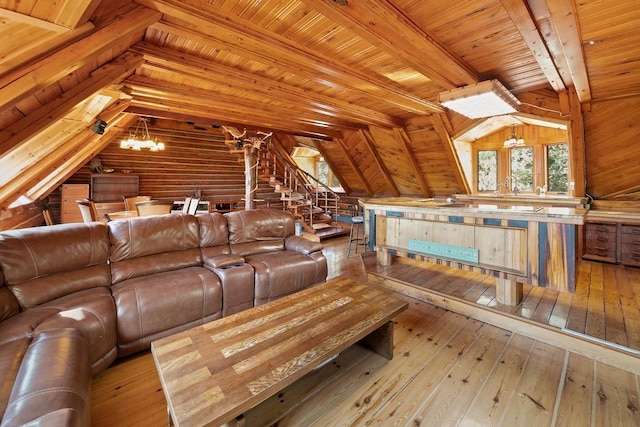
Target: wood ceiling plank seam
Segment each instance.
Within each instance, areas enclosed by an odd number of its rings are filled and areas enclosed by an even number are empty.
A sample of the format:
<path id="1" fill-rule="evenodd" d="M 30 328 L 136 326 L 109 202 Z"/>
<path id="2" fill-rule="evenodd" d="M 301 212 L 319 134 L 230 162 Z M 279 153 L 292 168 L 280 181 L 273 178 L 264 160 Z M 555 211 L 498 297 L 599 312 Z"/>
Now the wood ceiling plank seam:
<path id="1" fill-rule="evenodd" d="M 409 162 L 410 167 L 415 179 L 419 185 L 420 189 L 422 192 L 423 197 L 432 197 L 432 195 L 428 181 L 425 175 L 421 170 L 420 165 L 411 148 L 409 136 L 403 128 L 393 128 L 393 132 L 395 137 L 402 149 Z"/>
<path id="2" fill-rule="evenodd" d="M 375 139 L 369 130 L 360 130 L 358 131 L 360 135 L 374 159 L 375 163 L 382 174 L 386 183 L 386 187 L 391 188 L 391 192 L 394 196 L 399 197 L 401 193 L 398 188 L 394 181 L 392 176 L 378 152 L 376 146 Z"/>
<path id="3" fill-rule="evenodd" d="M 10 149 L 27 140 L 46 127 L 52 122 L 61 118 L 80 102 L 111 84 L 119 81 L 125 76 L 133 72 L 142 62 L 142 56 L 135 54 L 125 54 L 110 63 L 106 64 L 95 71 L 90 78 L 80 83 L 68 92 L 62 94 L 53 102 L 44 105 L 19 121 L 5 128 L 0 135 L 0 155 L 7 153 Z"/>
<path id="4" fill-rule="evenodd" d="M 521 36 L 553 88 L 558 92 L 566 90 L 564 83 L 554 62 L 553 58 L 546 45 L 531 14 L 526 2 L 521 0 L 501 0 L 501 3 L 506 10 Z"/>
<path id="5" fill-rule="evenodd" d="M 118 42 L 124 37 L 129 34 L 138 32 L 155 22 L 161 17 L 159 13 L 141 6 L 119 17 L 112 22 L 68 46 L 46 57 L 31 65 L 6 74 L 0 77 L 0 110 L 32 94 L 72 72 L 113 44 Z"/>
<path id="6" fill-rule="evenodd" d="M 197 77 L 208 79 L 213 82 L 217 82 L 219 77 L 227 81 L 233 81 L 245 86 L 249 83 L 253 84 L 258 83 L 259 91 L 263 91 L 267 94 L 275 92 L 283 94 L 291 98 L 308 99 L 310 103 L 325 109 L 334 108 L 341 114 L 346 114 L 354 119 L 363 120 L 367 123 L 389 126 L 397 126 L 400 121 L 383 113 L 348 103 L 323 95 L 314 93 L 280 82 L 276 82 L 267 78 L 247 73 L 212 63 L 205 64 L 201 59 L 185 54 L 169 56 L 169 52 L 160 52 L 157 47 L 153 47 L 143 42 L 134 46 L 131 50 L 142 53 L 152 66 L 158 64 L 182 73 L 190 73 Z M 214 79 L 212 75 L 219 76 Z"/>
<path id="7" fill-rule="evenodd" d="M 589 102 L 591 99 L 591 91 L 581 38 L 579 25 L 574 1 L 570 0 L 547 0 L 546 2 L 550 13 L 550 17 L 562 46 L 565 58 L 570 70 L 574 87 L 581 103 Z"/>
<path id="8" fill-rule="evenodd" d="M 399 87 L 392 81 L 384 81 L 377 76 L 366 74 L 298 45 L 273 33 L 269 33 L 247 21 L 241 22 L 237 17 L 222 13 L 212 14 L 190 8 L 184 5 L 177 6 L 175 0 L 138 0 L 138 2 L 189 23 L 193 28 L 197 28 L 209 41 L 230 45 L 249 58 L 260 58 L 270 64 L 274 64 L 274 57 L 278 58 L 277 67 L 286 67 L 296 74 L 303 74 L 324 85 L 342 87 L 346 90 L 358 92 L 369 98 L 374 98 L 402 109 L 422 113 L 426 110 L 441 112 L 443 108 L 434 103 L 417 97 Z M 237 34 L 234 39 L 220 40 L 220 27 Z M 245 48 L 249 44 L 255 44 L 256 48 L 252 51 Z M 370 90 L 376 88 L 375 92 Z"/>
<path id="9" fill-rule="evenodd" d="M 367 40 L 375 46 L 382 46 L 389 55 L 401 57 L 402 62 L 410 65 L 416 70 L 446 89 L 450 89 L 468 84 L 476 83 L 480 80 L 478 74 L 469 66 L 450 52 L 445 49 L 441 44 L 388 1 L 365 1 L 354 3 L 349 3 L 343 7 L 339 7 L 331 0 L 301 0 L 306 4 L 328 17 L 353 31 L 361 37 Z M 416 55 L 416 51 L 423 53 L 425 55 Z"/>

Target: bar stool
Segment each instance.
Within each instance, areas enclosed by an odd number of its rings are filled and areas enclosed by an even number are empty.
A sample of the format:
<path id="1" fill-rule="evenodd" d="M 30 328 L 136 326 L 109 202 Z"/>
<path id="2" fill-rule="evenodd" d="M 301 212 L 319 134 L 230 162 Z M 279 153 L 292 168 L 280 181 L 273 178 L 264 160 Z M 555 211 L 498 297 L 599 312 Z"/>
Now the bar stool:
<path id="1" fill-rule="evenodd" d="M 361 215 L 356 215 L 351 217 L 351 224 L 350 229 L 349 242 L 347 254 L 347 258 L 349 258 L 352 244 L 356 245 L 355 246 L 355 252 L 357 255 L 358 246 L 362 246 L 365 253 L 366 253 L 366 236 L 364 228 L 364 217 Z M 361 213 L 358 206 L 356 209 L 356 213 Z M 362 232 L 362 238 L 359 237 L 360 232 Z"/>

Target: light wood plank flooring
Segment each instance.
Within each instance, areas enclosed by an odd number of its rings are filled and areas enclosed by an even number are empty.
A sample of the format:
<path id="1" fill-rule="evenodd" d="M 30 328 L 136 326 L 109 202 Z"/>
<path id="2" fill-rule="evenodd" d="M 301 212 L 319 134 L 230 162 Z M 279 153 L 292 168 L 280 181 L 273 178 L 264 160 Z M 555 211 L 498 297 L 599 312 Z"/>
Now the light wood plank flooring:
<path id="1" fill-rule="evenodd" d="M 506 426 L 525 425 L 538 426 L 557 425 L 580 426 L 640 426 L 640 378 L 635 374 L 527 336 L 509 331 L 404 295 L 397 295 L 410 301 L 410 307 L 396 319 L 394 359 L 389 361 L 360 346 L 351 347 L 331 363 L 319 369 L 246 414 L 247 425 L 308 426 L 410 426 L 489 425 Z M 94 426 L 166 426 L 165 401 L 150 353 L 142 353 L 113 365 L 94 379 L 92 393 L 92 418 Z M 362 280 L 371 269 L 370 256 L 364 264 L 359 256 L 346 257 L 346 237 L 324 241 L 331 277 L 343 275 Z M 476 301 L 489 290 L 482 291 L 484 281 L 464 272 L 458 272 L 453 277 L 462 276 L 473 282 L 465 292 L 476 294 Z M 440 279 L 441 289 L 461 287 L 461 279 Z M 584 313 L 584 325 L 586 331 L 590 316 Z M 607 288 L 604 270 L 602 288 Z M 537 308 L 528 307 L 534 317 Z M 543 293 L 537 305 L 545 301 Z M 586 309 L 589 305 L 589 293 L 586 297 Z M 572 318 L 570 314 L 557 315 Z"/>
<path id="2" fill-rule="evenodd" d="M 390 267 L 377 266 L 374 253 L 364 259 L 368 275 L 408 284 L 453 297 L 503 313 L 507 313 L 539 323 L 580 333 L 618 345 L 640 351 L 640 269 L 631 267 L 582 260 L 577 267 L 578 274 L 575 294 L 569 294 L 534 286 L 524 285 L 522 303 L 517 306 L 507 306 L 499 304 L 495 297 L 495 279 L 481 274 L 451 269 L 443 266 L 397 257 Z"/>

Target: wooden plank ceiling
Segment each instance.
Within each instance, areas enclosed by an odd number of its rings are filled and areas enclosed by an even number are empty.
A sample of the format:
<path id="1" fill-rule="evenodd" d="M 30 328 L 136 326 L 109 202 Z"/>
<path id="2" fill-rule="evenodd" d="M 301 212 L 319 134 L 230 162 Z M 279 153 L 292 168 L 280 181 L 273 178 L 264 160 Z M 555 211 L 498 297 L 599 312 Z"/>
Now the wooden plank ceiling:
<path id="1" fill-rule="evenodd" d="M 469 191 L 452 142 L 460 134 L 470 140 L 509 125 L 504 122 L 473 121 L 446 110 L 436 102 L 441 91 L 496 78 L 522 101 L 522 120 L 570 120 L 567 98 L 575 97 L 582 106 L 600 100 L 638 95 L 640 84 L 640 51 L 628 47 L 640 45 L 640 34 L 635 28 L 640 16 L 635 0 L 613 2 L 560 0 L 478 0 L 462 2 L 435 0 L 167 0 L 1 0 L 0 13 L 0 208 L 5 208 L 24 194 L 33 199 L 44 197 L 125 131 L 138 115 L 275 132 L 283 140 L 315 144 L 351 195 L 379 195 L 436 196 Z M 98 118 L 108 123 L 105 135 L 96 135 L 89 129 Z"/>

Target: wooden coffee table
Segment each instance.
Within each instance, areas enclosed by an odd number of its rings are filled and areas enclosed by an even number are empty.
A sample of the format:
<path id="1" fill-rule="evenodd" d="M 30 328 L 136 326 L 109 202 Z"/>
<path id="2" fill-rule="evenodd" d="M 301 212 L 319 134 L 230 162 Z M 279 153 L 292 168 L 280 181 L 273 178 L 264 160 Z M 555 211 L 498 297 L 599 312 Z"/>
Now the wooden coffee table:
<path id="1" fill-rule="evenodd" d="M 243 413 L 278 392 L 358 341 L 363 340 L 375 351 L 390 359 L 393 354 L 393 323 L 391 319 L 408 307 L 408 303 L 392 296 L 389 292 L 347 279 L 334 279 L 325 283 L 259 306 L 153 342 L 151 348 L 167 402 L 171 422 L 177 426 L 219 425 L 235 419 L 242 420 Z"/>

